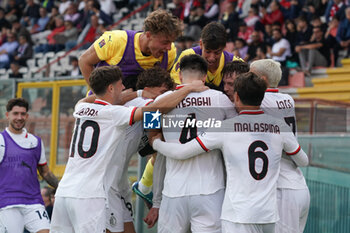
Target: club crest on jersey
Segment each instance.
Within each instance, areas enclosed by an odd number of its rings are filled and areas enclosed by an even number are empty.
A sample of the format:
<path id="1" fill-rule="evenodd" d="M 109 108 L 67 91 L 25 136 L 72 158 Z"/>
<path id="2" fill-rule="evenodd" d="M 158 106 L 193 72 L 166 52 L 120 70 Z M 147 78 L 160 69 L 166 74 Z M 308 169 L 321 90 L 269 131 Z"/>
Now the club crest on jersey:
<path id="1" fill-rule="evenodd" d="M 99 47 L 101 48 L 106 44 L 104 39 L 102 39 L 99 43 Z"/>
<path id="2" fill-rule="evenodd" d="M 161 114 L 158 109 L 155 113 L 155 111 L 147 111 L 143 112 L 143 128 L 146 129 L 160 129 L 161 127 Z"/>

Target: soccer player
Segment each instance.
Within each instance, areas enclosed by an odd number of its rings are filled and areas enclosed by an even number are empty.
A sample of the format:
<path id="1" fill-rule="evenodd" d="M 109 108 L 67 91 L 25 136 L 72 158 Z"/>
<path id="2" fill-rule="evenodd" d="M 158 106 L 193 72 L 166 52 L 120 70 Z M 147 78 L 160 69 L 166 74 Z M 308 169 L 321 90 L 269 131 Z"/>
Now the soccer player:
<path id="1" fill-rule="evenodd" d="M 197 54 L 201 56 L 206 60 L 208 64 L 208 68 L 206 82 L 210 87 L 216 88 L 223 91 L 223 87 L 222 76 L 221 72 L 225 64 L 233 60 L 239 60 L 243 61 L 241 58 L 233 56 L 231 53 L 224 51 L 226 45 L 227 39 L 227 34 L 225 29 L 223 25 L 219 23 L 215 22 L 211 22 L 204 27 L 201 33 L 200 41 L 199 42 L 199 46 L 188 49 L 182 52 L 179 57 L 177 61 L 174 65 L 171 71 L 171 76 L 177 84 L 181 83 L 179 76 L 180 69 L 179 64 L 183 56 L 191 54 Z"/>
<path id="2" fill-rule="evenodd" d="M 224 86 L 224 91 L 231 101 L 234 102 L 233 94 L 234 94 L 233 88 L 234 82 L 234 81 L 238 76 L 239 75 L 244 73 L 249 72 L 249 64 L 243 61 L 239 60 L 235 61 L 229 62 L 223 67 L 222 74 Z"/>
<path id="3" fill-rule="evenodd" d="M 222 158 L 220 151 L 215 150 L 209 153 L 204 153 L 191 159 L 181 161 L 168 158 L 166 160 L 166 171 L 164 181 L 163 195 L 159 211 L 158 232 L 208 232 L 212 233 L 221 231 L 220 216 L 225 186 L 224 170 Z M 182 100 L 177 107 L 168 113 L 169 118 L 163 115 L 163 119 L 162 132 L 167 142 L 181 143 L 185 143 L 196 137 L 208 127 L 196 123 L 210 122 L 214 123 L 237 115 L 233 105 L 226 95 L 219 91 L 213 90 L 209 90 L 199 93 L 191 93 Z M 200 55 L 192 54 L 183 57 L 180 62 L 180 78 L 183 85 L 178 85 L 177 89 L 182 88 L 194 80 L 202 80 L 204 83 L 207 75 L 207 63 Z M 183 122 L 184 126 L 171 126 L 171 122 Z M 173 92 L 167 92 L 157 98 L 160 100 Z"/>
<path id="4" fill-rule="evenodd" d="M 125 136 L 126 127 L 134 122 L 141 120 L 143 108 L 127 107 L 115 105 L 120 101 L 120 94 L 124 88 L 122 81 L 122 74 L 120 70 L 117 66 L 105 66 L 95 69 L 91 74 L 89 80 L 90 86 L 97 97 L 93 96 L 85 98 L 78 102 L 75 108 L 74 116 L 76 120 L 75 128 L 72 139 L 70 151 L 71 151 L 65 171 L 57 189 L 52 219 L 51 228 L 52 233 L 62 232 L 66 233 L 73 232 L 95 233 L 96 232 L 104 232 L 106 215 L 105 210 L 105 200 L 107 195 L 108 189 L 104 189 L 107 184 L 104 179 L 107 166 L 110 161 L 112 156 L 119 156 L 115 154 L 116 150 L 121 144 Z M 175 107 L 180 101 L 192 91 L 202 91 L 206 88 L 199 82 L 194 82 L 184 90 L 180 90 L 167 98 L 158 101 L 148 106 L 160 109 Z"/>
<path id="5" fill-rule="evenodd" d="M 277 183 L 278 203 L 280 220 L 276 223 L 276 232 L 282 233 L 303 232 L 306 224 L 310 202 L 310 196 L 308 188 L 302 172 L 290 158 L 284 153 L 282 154 L 280 173 Z M 279 63 L 271 59 L 263 59 L 252 62 L 250 67 L 251 71 L 255 73 L 266 81 L 268 88 L 265 93 L 261 106 L 265 113 L 281 119 L 289 125 L 296 137 L 296 128 L 295 106 L 293 98 L 290 95 L 279 93 L 278 86 L 282 73 Z"/>
<path id="6" fill-rule="evenodd" d="M 206 83 L 209 87 L 223 91 L 222 69 L 223 69 L 225 64 L 233 60 L 238 60 L 243 61 L 241 58 L 235 57 L 231 53 L 224 51 L 226 45 L 227 39 L 227 35 L 224 26 L 219 23 L 215 22 L 211 22 L 204 27 L 201 33 L 200 45 L 186 50 L 181 53 L 177 61 L 174 65 L 171 71 L 171 76 L 176 83 L 178 84 L 182 83 L 179 77 L 180 67 L 180 62 L 182 58 L 187 55 L 193 54 L 197 54 L 203 57 L 207 61 L 208 65 L 208 69 L 207 74 Z M 147 201 L 145 198 L 152 189 L 153 177 L 152 178 L 153 170 L 153 166 L 152 162 L 153 160 L 149 160 L 144 171 L 142 178 L 138 183 L 133 186 L 134 192 L 137 188 L 136 193 L 138 194 Z"/>
<path id="7" fill-rule="evenodd" d="M 222 232 L 227 233 L 231 232 L 250 233 L 275 233 L 275 223 L 278 219 L 276 186 L 279 172 L 282 149 L 298 166 L 306 166 L 308 162 L 308 157 L 301 148 L 289 127 L 281 120 L 267 115 L 259 108 L 263 99 L 267 83 L 252 72 L 248 72 L 239 76 L 235 81 L 234 88 L 235 107 L 239 113 L 239 116 L 223 121 L 221 130 L 214 129 L 197 137 L 193 140 L 185 144 L 169 143 L 154 139 L 153 148 L 171 158 L 176 159 L 188 159 L 195 155 L 216 149 L 220 149 L 223 153 L 227 175 L 226 188 L 221 217 L 222 221 Z"/>
<path id="8" fill-rule="evenodd" d="M 174 63 L 176 55 L 176 49 L 173 41 L 181 34 L 180 21 L 171 14 L 163 10 L 156 10 L 149 15 L 144 21 L 144 32 L 139 32 L 127 30 L 121 30 L 107 31 L 98 39 L 94 43 L 79 59 L 79 67 L 87 83 L 89 84 L 89 76 L 95 65 L 99 66 L 110 65 L 117 65 L 122 70 L 123 76 L 123 85 L 127 88 L 135 88 L 138 74 L 144 70 L 158 65 L 169 72 Z"/>
<path id="9" fill-rule="evenodd" d="M 148 141 L 147 136 L 144 132 L 142 122 L 139 121 L 126 128 L 126 135 L 121 145 L 117 147 L 116 155 L 112 159 L 108 168 L 108 172 L 107 176 L 111 183 L 111 187 L 108 193 L 108 203 L 106 223 L 107 228 L 107 232 L 120 232 L 131 233 L 135 232 L 133 221 L 133 214 L 131 202 L 131 192 L 128 177 L 128 167 L 131 157 L 136 153 L 142 154 L 147 151 Z M 139 75 L 136 87 L 138 90 L 142 90 L 150 92 L 157 96 L 158 96 L 169 90 L 173 89 L 174 85 L 169 73 L 165 70 L 159 67 L 154 67 L 144 71 Z M 128 102 L 123 106 L 133 106 L 140 107 L 147 106 L 154 101 L 151 99 L 138 97 Z"/>
<path id="10" fill-rule="evenodd" d="M 9 122 L 9 125 L 0 135 L 0 224 L 3 228 L 1 232 L 23 232 L 24 228 L 31 232 L 48 233 L 50 225 L 49 217 L 45 209 L 44 203 L 41 195 L 40 186 L 37 176 L 37 170 L 47 183 L 56 189 L 58 184 L 58 180 L 49 169 L 46 161 L 44 145 L 40 138 L 32 134 L 28 133 L 24 127 L 28 118 L 28 103 L 25 99 L 19 98 L 8 100 L 7 107 L 6 117 Z"/>

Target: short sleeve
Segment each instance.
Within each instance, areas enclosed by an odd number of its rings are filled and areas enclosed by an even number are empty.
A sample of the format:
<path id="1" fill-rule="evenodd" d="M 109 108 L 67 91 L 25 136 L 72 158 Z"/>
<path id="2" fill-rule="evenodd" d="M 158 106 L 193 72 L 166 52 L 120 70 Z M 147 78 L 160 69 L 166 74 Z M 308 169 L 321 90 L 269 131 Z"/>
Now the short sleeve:
<path id="1" fill-rule="evenodd" d="M 293 155 L 297 154 L 300 150 L 301 148 L 298 142 L 290 128 L 285 124 L 281 127 L 281 134 L 283 137 L 283 149 L 286 153 L 288 155 Z"/>
<path id="2" fill-rule="evenodd" d="M 2 161 L 4 156 L 5 150 L 5 144 L 4 139 L 1 133 L 0 136 L 0 164 Z"/>
<path id="3" fill-rule="evenodd" d="M 98 57 L 101 61 L 105 61 L 109 64 L 111 65 L 115 65 L 119 63 L 123 56 L 126 47 L 127 39 L 127 35 L 125 31 L 117 30 L 113 31 L 108 31 L 106 32 L 99 38 L 94 42 L 94 48 Z"/>
<path id="4" fill-rule="evenodd" d="M 38 165 L 42 166 L 47 164 L 47 162 L 45 152 L 44 142 L 41 140 L 41 154 L 40 159 L 38 163 Z"/>
<path id="5" fill-rule="evenodd" d="M 121 106 L 111 106 L 112 108 L 111 113 L 112 111 L 112 121 L 114 125 L 119 126 L 123 126 L 132 125 L 135 112 L 137 108 L 138 107 L 131 106 L 127 107 Z"/>

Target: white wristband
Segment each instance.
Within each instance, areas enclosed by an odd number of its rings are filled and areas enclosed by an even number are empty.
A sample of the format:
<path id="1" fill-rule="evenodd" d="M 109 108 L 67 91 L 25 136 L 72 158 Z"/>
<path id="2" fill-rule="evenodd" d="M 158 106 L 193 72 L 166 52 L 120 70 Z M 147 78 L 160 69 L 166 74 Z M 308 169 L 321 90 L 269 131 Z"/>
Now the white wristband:
<path id="1" fill-rule="evenodd" d="M 137 90 L 137 97 L 142 97 L 143 90 Z"/>

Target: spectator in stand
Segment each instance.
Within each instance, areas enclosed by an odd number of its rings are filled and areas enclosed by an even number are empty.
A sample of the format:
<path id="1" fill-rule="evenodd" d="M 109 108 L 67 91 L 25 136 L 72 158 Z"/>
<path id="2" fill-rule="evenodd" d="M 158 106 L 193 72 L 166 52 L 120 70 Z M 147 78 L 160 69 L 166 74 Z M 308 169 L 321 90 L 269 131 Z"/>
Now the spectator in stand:
<path id="1" fill-rule="evenodd" d="M 285 34 L 285 39 L 287 39 L 290 44 L 291 48 L 292 57 L 289 59 L 295 62 L 299 61 L 298 60 L 298 56 L 295 52 L 295 48 L 297 41 L 298 33 L 296 29 L 296 26 L 293 20 L 288 19 L 288 20 L 285 21 L 285 29 L 286 33 Z"/>
<path id="2" fill-rule="evenodd" d="M 235 10 L 236 4 L 234 3 L 229 3 L 225 9 L 225 10 L 221 17 L 220 21 L 224 26 L 228 35 L 228 38 L 236 38 L 238 33 L 238 28 L 239 16 L 237 12 Z"/>
<path id="3" fill-rule="evenodd" d="M 46 29 L 51 30 L 55 29 L 56 26 L 55 21 L 56 16 L 60 15 L 59 14 L 58 8 L 55 5 L 53 8 L 52 6 L 50 18 L 48 23 Z"/>
<path id="4" fill-rule="evenodd" d="M 75 27 L 76 24 L 77 26 L 78 21 L 80 17 L 80 15 L 78 11 L 77 12 L 77 7 L 75 3 L 71 3 L 68 7 L 66 11 L 66 14 L 64 16 L 64 21 L 71 21 Z"/>
<path id="5" fill-rule="evenodd" d="M 47 12 L 51 12 L 51 11 L 54 6 L 54 0 L 45 0 L 41 1 L 41 7 L 44 7 L 45 8 Z"/>
<path id="6" fill-rule="evenodd" d="M 53 203 L 51 197 L 54 193 L 54 189 L 51 188 L 47 186 L 46 186 L 41 189 L 41 195 L 44 203 L 45 209 L 48 215 L 50 220 L 51 220 L 52 213 L 53 207 Z"/>
<path id="7" fill-rule="evenodd" d="M 346 8 L 346 18 L 341 21 L 337 32 L 336 39 L 337 41 L 340 45 L 341 49 L 347 49 L 347 56 L 349 56 L 350 54 L 350 6 Z"/>
<path id="8" fill-rule="evenodd" d="M 262 7 L 260 8 L 260 12 L 262 15 L 262 20 L 261 20 L 263 24 L 273 24 L 274 22 L 278 22 L 282 25 L 283 25 L 284 19 L 282 12 L 280 9 L 280 6 L 278 2 L 279 1 L 272 1 L 269 6 L 271 13 L 267 13 L 267 11 L 266 9 Z"/>
<path id="9" fill-rule="evenodd" d="M 233 52 L 234 56 L 239 57 L 245 60 L 247 56 L 248 47 L 246 41 L 244 39 L 240 38 L 236 38 L 234 43 L 235 47 Z"/>
<path id="10" fill-rule="evenodd" d="M 5 14 L 7 15 L 5 17 L 9 22 L 13 22 L 15 20 L 20 20 L 22 16 L 22 11 L 18 5 L 16 4 L 16 0 L 9 0 L 8 4 L 6 8 Z"/>
<path id="11" fill-rule="evenodd" d="M 320 17 L 316 15 L 314 15 L 311 21 L 311 24 L 313 28 L 318 27 L 320 27 L 324 34 L 326 33 L 328 26 L 326 23 L 323 23 Z"/>
<path id="12" fill-rule="evenodd" d="M 26 61 L 31 58 L 33 57 L 33 50 L 32 46 L 27 40 L 26 36 L 24 35 L 20 35 L 19 38 L 19 46 L 16 51 L 14 57 L 14 61 L 15 61 L 21 66 L 27 66 L 27 65 Z"/>
<path id="13" fill-rule="evenodd" d="M 55 20 L 56 28 L 50 32 L 50 33 L 47 37 L 47 43 L 43 44 L 39 44 L 36 48 L 35 46 L 35 51 L 36 53 L 41 52 L 45 53 L 49 51 L 53 51 L 57 52 L 65 48 L 64 47 L 64 46 L 57 44 L 54 38 L 54 36 L 64 31 L 65 29 L 63 18 L 61 15 L 59 15 L 55 17 Z"/>
<path id="14" fill-rule="evenodd" d="M 332 50 L 334 58 L 334 66 L 336 66 L 339 64 L 337 63 L 339 50 L 341 47 L 336 38 L 339 25 L 339 19 L 338 21 L 337 17 L 333 17 L 333 19 L 328 23 L 328 27 L 326 32 L 325 35 L 326 40 L 328 45 L 329 45 L 331 50 Z"/>
<path id="15" fill-rule="evenodd" d="M 343 0 L 330 0 L 328 3 L 325 13 L 326 21 L 327 23 L 333 19 L 333 17 L 337 16 L 340 21 L 344 19 L 345 17 L 345 11 L 346 5 Z"/>
<path id="16" fill-rule="evenodd" d="M 307 20 L 305 16 L 300 16 L 297 20 L 297 29 L 298 33 L 297 40 L 296 44 L 298 45 L 302 45 L 309 42 L 312 34 L 312 29 L 310 25 L 309 25 Z"/>
<path id="17" fill-rule="evenodd" d="M 40 6 L 33 1 L 35 0 L 26 0 L 26 6 L 23 12 L 23 15 L 21 19 L 21 24 L 27 27 L 27 26 L 31 26 L 31 27 L 35 25 L 40 16 L 39 12 Z"/>
<path id="18" fill-rule="evenodd" d="M 163 0 L 154 0 L 152 6 L 151 5 L 151 10 L 152 12 L 158 9 L 165 9 L 166 7 L 165 8 Z"/>
<path id="19" fill-rule="evenodd" d="M 13 71 L 9 74 L 9 78 L 23 78 L 23 74 L 19 72 L 20 66 L 17 62 L 11 62 L 10 67 L 11 71 Z"/>
<path id="20" fill-rule="evenodd" d="M 254 60 L 267 59 L 267 49 L 265 45 L 260 45 L 257 49 L 256 53 L 257 55 L 254 59 Z"/>
<path id="21" fill-rule="evenodd" d="M 283 38 L 282 34 L 280 30 L 275 29 L 274 31 L 273 29 L 273 38 L 275 42 L 272 47 L 270 53 L 269 51 L 269 56 L 274 60 L 280 62 L 282 66 L 285 66 L 287 58 L 290 56 L 291 56 L 291 51 L 289 42 L 284 38 Z"/>
<path id="22" fill-rule="evenodd" d="M 208 22 L 216 21 L 218 20 L 220 11 L 219 10 L 219 6 L 216 0 L 205 0 L 205 11 L 204 15 L 208 20 Z"/>
<path id="23" fill-rule="evenodd" d="M 248 45 L 248 49 L 247 54 L 244 60 L 248 62 L 252 61 L 253 60 L 257 57 L 257 49 L 262 46 L 266 47 L 264 42 L 262 41 L 260 33 L 257 31 L 253 31 L 251 37 L 252 42 Z"/>
<path id="24" fill-rule="evenodd" d="M 11 28 L 11 25 L 9 21 L 7 19 L 6 21 L 5 15 L 5 11 L 4 9 L 0 7 L 0 30 L 1 32 L 2 28 Z"/>
<path id="25" fill-rule="evenodd" d="M 12 22 L 12 26 L 11 31 L 16 35 L 18 35 L 18 37 L 15 39 L 19 40 L 19 36 L 19 35 L 23 35 L 28 39 L 26 40 L 30 43 L 32 43 L 31 36 L 30 32 L 28 31 L 26 27 L 21 24 L 20 23 L 18 20 L 16 20 Z"/>
<path id="26" fill-rule="evenodd" d="M 244 21 L 241 21 L 239 24 L 238 38 L 240 38 L 248 42 L 249 44 L 251 41 L 251 35 L 253 31 L 253 29 L 249 28 Z"/>
<path id="27" fill-rule="evenodd" d="M 4 68 L 8 69 L 10 65 L 11 58 L 12 58 L 18 46 L 18 43 L 16 39 L 16 35 L 14 33 L 10 32 L 8 32 L 7 35 L 7 42 L 3 43 L 0 47 L 0 68 Z"/>
<path id="28" fill-rule="evenodd" d="M 325 15 L 325 12 L 327 5 L 328 0 L 306 0 L 305 5 L 308 6 L 312 5 L 315 9 L 316 10 L 316 14 L 319 16 L 321 16 Z"/>
<path id="29" fill-rule="evenodd" d="M 204 15 L 204 8 L 201 6 L 197 6 L 199 7 L 193 7 L 193 9 L 191 9 L 190 16 L 184 19 L 184 22 L 186 25 L 184 32 L 184 35 L 187 36 L 194 38 L 195 41 L 199 40 L 201 32 L 204 26 L 207 24 L 208 20 Z"/>
<path id="30" fill-rule="evenodd" d="M 81 74 L 81 73 L 78 63 L 78 58 L 74 56 L 70 56 L 69 58 L 70 62 L 70 64 L 72 67 L 71 71 L 70 71 L 69 75 L 73 77 L 80 76 Z"/>
<path id="31" fill-rule="evenodd" d="M 40 7 L 39 11 L 40 17 L 37 22 L 31 29 L 30 33 L 32 34 L 44 31 L 50 19 L 47 13 L 47 12 L 46 8 L 42 7 Z"/>
<path id="32" fill-rule="evenodd" d="M 113 0 L 99 0 L 99 2 L 101 6 L 101 10 L 107 14 L 108 15 L 112 17 L 114 13 L 116 13 L 117 10 L 115 4 Z"/>
<path id="33" fill-rule="evenodd" d="M 272 25 L 268 24 L 267 23 L 264 27 L 265 31 L 264 29 L 264 43 L 270 47 L 272 47 L 272 46 L 274 42 L 272 35 Z"/>
<path id="34" fill-rule="evenodd" d="M 311 76 L 311 71 L 313 67 L 318 66 L 328 67 L 330 63 L 330 50 L 328 45 L 325 40 L 323 30 L 319 27 L 313 27 L 313 34 L 308 44 L 303 45 L 299 45 L 295 47 L 295 51 L 298 53 L 301 67 L 303 71 L 306 76 Z"/>
<path id="35" fill-rule="evenodd" d="M 96 0 L 89 0 L 88 3 L 88 7 L 90 12 L 89 13 L 89 17 L 94 14 L 98 16 L 99 18 L 99 23 L 105 25 L 110 25 L 113 23 L 113 19 L 108 15 L 100 9 L 100 5 L 98 1 Z"/>
<path id="36" fill-rule="evenodd" d="M 170 9 L 170 12 L 174 15 L 178 17 L 179 19 L 183 20 L 184 18 L 184 5 L 182 1 L 183 0 L 172 0 L 173 4 L 174 4 L 174 8 Z"/>
<path id="37" fill-rule="evenodd" d="M 291 5 L 289 11 L 289 18 L 291 19 L 295 19 L 299 17 L 300 15 L 301 10 L 302 12 L 303 4 L 298 0 L 291 0 L 290 3 Z"/>
<path id="38" fill-rule="evenodd" d="M 66 11 L 71 3 L 72 3 L 71 1 L 63 0 L 61 0 L 59 4 L 59 9 L 58 7 L 59 13 L 60 15 L 64 15 L 66 12 Z"/>
<path id="39" fill-rule="evenodd" d="M 65 30 L 62 32 L 55 35 L 54 36 L 55 43 L 60 47 L 57 49 L 63 49 L 67 43 L 76 41 L 78 37 L 78 29 L 75 27 L 74 26 L 73 22 L 68 20 L 69 21 L 65 21 L 64 24 Z"/>
<path id="40" fill-rule="evenodd" d="M 259 11 L 258 8 L 254 7 L 251 7 L 248 12 L 248 15 L 244 20 L 248 28 L 251 28 L 253 30 L 255 29 L 255 25 L 260 19 L 259 15 Z"/>

